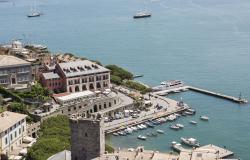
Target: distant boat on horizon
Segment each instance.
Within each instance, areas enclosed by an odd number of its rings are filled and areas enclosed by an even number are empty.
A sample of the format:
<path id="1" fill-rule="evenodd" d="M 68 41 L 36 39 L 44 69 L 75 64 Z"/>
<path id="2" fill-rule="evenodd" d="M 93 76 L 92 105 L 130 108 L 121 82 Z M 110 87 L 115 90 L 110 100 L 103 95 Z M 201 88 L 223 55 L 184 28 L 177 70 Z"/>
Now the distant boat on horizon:
<path id="1" fill-rule="evenodd" d="M 28 18 L 37 17 L 41 16 L 43 14 L 37 10 L 36 1 L 37 0 L 35 0 L 33 8 L 31 5 L 31 9 L 30 14 L 27 15 Z"/>
<path id="2" fill-rule="evenodd" d="M 150 12 L 146 11 L 139 11 L 132 17 L 135 19 L 140 18 L 144 18 L 151 17 L 152 14 Z"/>

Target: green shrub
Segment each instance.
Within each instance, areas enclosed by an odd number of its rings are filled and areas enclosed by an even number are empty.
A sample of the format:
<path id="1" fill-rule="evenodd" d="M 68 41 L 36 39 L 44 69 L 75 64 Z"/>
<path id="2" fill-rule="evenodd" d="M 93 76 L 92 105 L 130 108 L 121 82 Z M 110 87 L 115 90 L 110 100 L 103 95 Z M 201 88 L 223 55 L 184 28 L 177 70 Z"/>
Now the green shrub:
<path id="1" fill-rule="evenodd" d="M 128 80 L 129 81 L 125 81 L 124 84 L 126 87 L 140 91 L 143 95 L 144 94 L 151 91 L 151 89 L 140 83 L 134 81 Z"/>
<path id="2" fill-rule="evenodd" d="M 105 67 L 111 70 L 111 75 L 114 75 L 119 77 L 123 80 L 127 79 L 128 80 L 133 79 L 133 74 L 130 72 L 122 68 L 117 66 L 118 65 L 108 65 Z"/>
<path id="3" fill-rule="evenodd" d="M 113 75 L 111 75 L 110 79 L 112 83 L 119 85 L 122 83 L 122 79 L 120 77 Z"/>

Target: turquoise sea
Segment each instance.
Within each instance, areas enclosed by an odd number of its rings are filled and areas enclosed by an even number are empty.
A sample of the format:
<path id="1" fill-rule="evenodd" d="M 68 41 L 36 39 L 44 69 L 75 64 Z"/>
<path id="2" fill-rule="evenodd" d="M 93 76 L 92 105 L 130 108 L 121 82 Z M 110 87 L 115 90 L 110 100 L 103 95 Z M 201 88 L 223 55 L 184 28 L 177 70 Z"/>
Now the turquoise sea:
<path id="1" fill-rule="evenodd" d="M 180 79 L 189 84 L 235 96 L 241 94 L 250 101 L 250 0 L 244 0 L 73 0 L 37 0 L 38 8 L 45 14 L 38 18 L 26 18 L 30 10 L 31 0 L 9 0 L 0 2 L 0 42 L 5 43 L 13 39 L 21 39 L 25 42 L 41 43 L 48 46 L 53 52 L 69 52 L 101 61 L 105 64 L 118 64 L 137 74 L 144 74 L 145 76 L 138 80 L 153 86 L 164 80 L 175 79 Z M 244 160 L 250 160 L 250 105 L 239 105 L 231 102 L 192 92 L 187 92 L 168 96 L 178 100 L 182 97 L 184 101 L 197 110 L 197 116 L 191 117 L 200 123 L 196 127 L 188 124 L 190 117 L 179 119 L 186 126 L 184 130 L 176 132 L 169 130 L 168 124 L 160 126 L 167 134 L 143 142 L 136 139 L 136 134 L 124 137 L 109 137 L 110 143 L 117 147 L 131 147 L 143 144 L 146 148 L 165 152 L 170 150 L 169 145 L 172 140 L 178 141 L 181 136 L 198 138 L 202 144 L 212 143 L 221 146 L 225 146 Z M 138 10 L 146 9 L 152 12 L 152 18 L 135 20 L 131 17 Z M 207 114 L 212 119 L 208 122 L 202 122 L 197 119 L 200 114 Z"/>

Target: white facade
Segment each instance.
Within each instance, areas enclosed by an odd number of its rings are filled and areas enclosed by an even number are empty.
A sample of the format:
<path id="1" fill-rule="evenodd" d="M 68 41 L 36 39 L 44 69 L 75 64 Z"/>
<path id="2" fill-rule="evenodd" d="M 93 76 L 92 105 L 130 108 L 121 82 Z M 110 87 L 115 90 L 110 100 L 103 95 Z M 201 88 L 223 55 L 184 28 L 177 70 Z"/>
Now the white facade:
<path id="1" fill-rule="evenodd" d="M 16 113 L 12 112 L 4 111 L 6 112 L 1 113 L 0 116 L 0 153 L 3 154 L 9 155 L 9 153 L 18 147 L 22 142 L 23 137 L 26 136 L 26 115 Z"/>

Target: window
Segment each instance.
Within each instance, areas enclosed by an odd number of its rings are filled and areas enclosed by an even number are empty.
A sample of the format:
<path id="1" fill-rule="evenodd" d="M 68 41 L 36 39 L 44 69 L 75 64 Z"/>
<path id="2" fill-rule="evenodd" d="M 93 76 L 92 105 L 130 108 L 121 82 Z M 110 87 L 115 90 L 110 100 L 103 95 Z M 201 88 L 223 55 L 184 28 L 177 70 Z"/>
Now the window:
<path id="1" fill-rule="evenodd" d="M 6 136 L 5 141 L 5 145 L 9 144 L 8 143 L 8 140 Z"/>
<path id="2" fill-rule="evenodd" d="M 17 132 L 15 130 L 15 139 L 17 136 Z"/>
<path id="3" fill-rule="evenodd" d="M 106 103 L 104 103 L 104 107 L 106 110 Z"/>
<path id="4" fill-rule="evenodd" d="M 111 102 L 109 102 L 109 107 L 111 107 Z"/>
<path id="5" fill-rule="evenodd" d="M 13 138 L 12 134 L 11 133 L 10 138 L 11 142 Z"/>
<path id="6" fill-rule="evenodd" d="M 116 100 L 114 100 L 114 104 L 116 104 Z"/>
<path id="7" fill-rule="evenodd" d="M 88 135 L 85 131 L 85 137 L 88 137 Z"/>
<path id="8" fill-rule="evenodd" d="M 23 125 L 23 133 L 25 131 L 25 127 Z"/>
<path id="9" fill-rule="evenodd" d="M 74 110 L 76 110 L 76 107 L 74 107 Z"/>
<path id="10" fill-rule="evenodd" d="M 70 110 L 72 109 L 68 109 L 68 112 L 72 111 Z"/>
<path id="11" fill-rule="evenodd" d="M 79 106 L 79 109 L 83 108 L 81 107 L 83 106 Z"/>
<path id="12" fill-rule="evenodd" d="M 21 128 L 19 128 L 19 134 L 21 134 Z"/>

